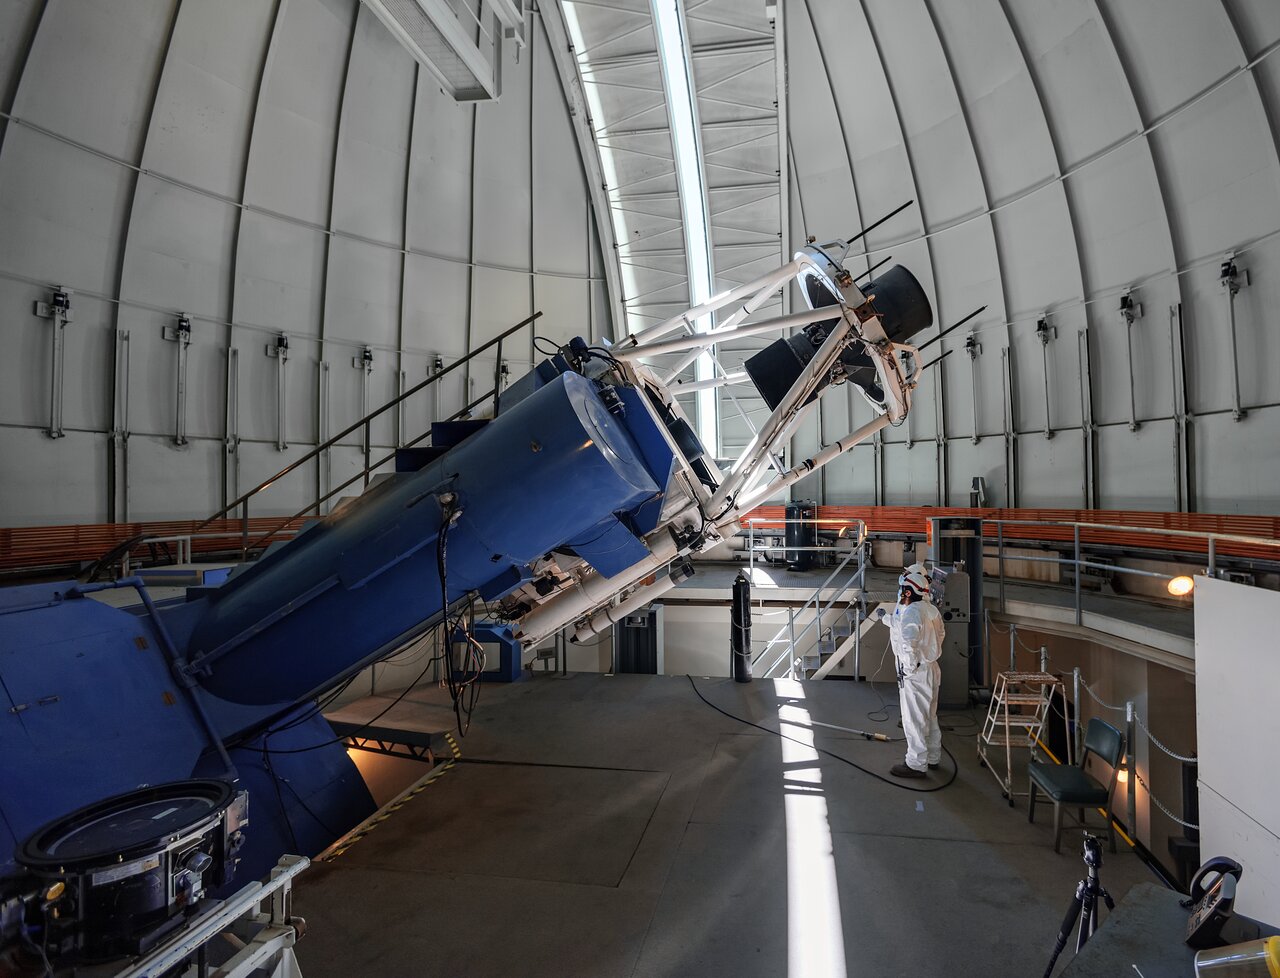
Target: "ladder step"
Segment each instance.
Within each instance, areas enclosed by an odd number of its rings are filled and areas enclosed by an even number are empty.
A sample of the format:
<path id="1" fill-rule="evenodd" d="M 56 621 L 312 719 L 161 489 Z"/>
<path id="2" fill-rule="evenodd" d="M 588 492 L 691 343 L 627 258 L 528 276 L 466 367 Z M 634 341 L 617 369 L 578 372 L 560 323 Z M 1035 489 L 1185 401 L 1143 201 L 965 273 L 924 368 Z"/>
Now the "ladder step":
<path id="1" fill-rule="evenodd" d="M 986 739 L 985 744 L 991 746 L 1031 747 L 1035 739 L 1028 734 L 1012 733 L 1008 735 L 997 733 Z"/>
<path id="2" fill-rule="evenodd" d="M 1037 705 L 1045 701 L 1043 697 L 1039 694 L 1033 693 L 1011 693 L 1004 696 L 1003 701 L 1010 705 Z"/>

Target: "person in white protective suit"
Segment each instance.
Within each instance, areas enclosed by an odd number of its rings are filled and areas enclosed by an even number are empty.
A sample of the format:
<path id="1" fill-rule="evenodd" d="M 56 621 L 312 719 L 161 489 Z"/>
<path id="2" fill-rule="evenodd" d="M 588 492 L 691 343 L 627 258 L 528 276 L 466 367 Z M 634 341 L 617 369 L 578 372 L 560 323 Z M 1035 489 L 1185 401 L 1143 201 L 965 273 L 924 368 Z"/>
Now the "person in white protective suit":
<path id="1" fill-rule="evenodd" d="M 907 744 L 905 763 L 895 764 L 890 770 L 891 775 L 901 778 L 921 778 L 938 765 L 941 757 L 941 731 L 937 718 L 941 671 L 939 664 L 944 636 L 944 624 L 941 614 L 931 602 L 928 578 L 921 564 L 913 564 L 900 575 L 898 604 L 887 618 L 897 667 L 902 723 Z"/>

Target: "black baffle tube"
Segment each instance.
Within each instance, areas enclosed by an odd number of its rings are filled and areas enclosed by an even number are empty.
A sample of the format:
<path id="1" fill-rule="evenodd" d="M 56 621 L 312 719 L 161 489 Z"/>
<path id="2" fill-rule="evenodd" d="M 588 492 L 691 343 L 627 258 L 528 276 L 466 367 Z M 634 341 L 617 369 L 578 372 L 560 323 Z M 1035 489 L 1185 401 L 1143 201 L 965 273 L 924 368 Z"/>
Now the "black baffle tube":
<path id="1" fill-rule="evenodd" d="M 898 214 L 916 202 L 912 198 L 899 206 L 848 239 L 846 244 L 850 244 L 864 237 L 872 231 L 879 227 Z"/>
<path id="2" fill-rule="evenodd" d="M 731 623 L 732 672 L 735 682 L 748 683 L 752 681 L 751 668 L 751 633 L 750 583 L 744 572 L 740 571 L 734 581 L 732 590 Z"/>

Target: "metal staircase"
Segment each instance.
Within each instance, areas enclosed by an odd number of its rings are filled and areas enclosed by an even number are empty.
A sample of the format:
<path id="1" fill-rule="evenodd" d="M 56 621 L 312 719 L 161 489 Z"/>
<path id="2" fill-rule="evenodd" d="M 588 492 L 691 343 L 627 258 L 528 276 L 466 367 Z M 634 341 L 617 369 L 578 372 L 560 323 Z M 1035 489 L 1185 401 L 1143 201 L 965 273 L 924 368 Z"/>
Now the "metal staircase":
<path id="1" fill-rule="evenodd" d="M 860 527 L 858 544 L 843 553 L 843 557 L 800 609 L 787 608 L 787 621 L 752 660 L 752 674 L 758 678 L 805 678 L 813 669 L 813 678 L 823 678 L 831 667 L 855 647 L 870 621 L 864 614 L 863 599 L 868 558 L 864 527 Z M 838 607 L 841 615 L 833 622 L 828 619 Z M 807 619 L 797 632 L 797 619 Z"/>

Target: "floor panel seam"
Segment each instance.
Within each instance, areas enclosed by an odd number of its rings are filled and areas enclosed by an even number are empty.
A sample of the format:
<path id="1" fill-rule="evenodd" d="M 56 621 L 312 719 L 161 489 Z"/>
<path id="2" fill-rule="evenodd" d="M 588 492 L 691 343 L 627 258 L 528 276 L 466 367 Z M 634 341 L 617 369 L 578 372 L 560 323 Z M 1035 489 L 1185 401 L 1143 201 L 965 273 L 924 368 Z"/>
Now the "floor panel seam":
<path id="1" fill-rule="evenodd" d="M 830 828 L 832 835 L 851 836 L 864 836 L 870 838 L 900 839 L 914 841 L 933 841 L 947 843 L 961 843 L 986 846 L 998 846 L 1028 848 L 1038 848 L 1051 845 L 1051 842 L 993 840 L 983 839 L 868 831 Z M 737 826 L 748 828 L 767 828 L 768 826 L 745 823 L 690 819 L 688 824 L 712 827 Z M 1125 855 L 1121 851 L 1110 855 Z"/>

